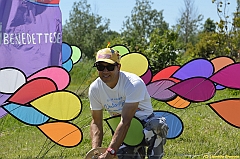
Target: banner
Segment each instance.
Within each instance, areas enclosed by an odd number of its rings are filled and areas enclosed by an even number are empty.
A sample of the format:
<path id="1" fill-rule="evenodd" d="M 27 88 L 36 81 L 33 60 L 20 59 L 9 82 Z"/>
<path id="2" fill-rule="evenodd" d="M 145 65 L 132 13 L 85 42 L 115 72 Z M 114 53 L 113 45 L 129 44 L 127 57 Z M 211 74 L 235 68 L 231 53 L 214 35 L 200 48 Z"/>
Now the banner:
<path id="1" fill-rule="evenodd" d="M 59 0 L 0 0 L 0 71 L 6 68 L 16 68 L 24 73 L 27 77 L 39 70 L 48 66 L 61 66 L 62 62 L 61 58 L 62 42 L 62 19 L 61 12 L 59 6 Z M 4 94 L 0 89 L 0 105 L 3 104 L 9 95 Z M 4 79 L 4 75 L 1 76 L 1 71 L 0 74 L 0 86 L 8 83 Z"/>

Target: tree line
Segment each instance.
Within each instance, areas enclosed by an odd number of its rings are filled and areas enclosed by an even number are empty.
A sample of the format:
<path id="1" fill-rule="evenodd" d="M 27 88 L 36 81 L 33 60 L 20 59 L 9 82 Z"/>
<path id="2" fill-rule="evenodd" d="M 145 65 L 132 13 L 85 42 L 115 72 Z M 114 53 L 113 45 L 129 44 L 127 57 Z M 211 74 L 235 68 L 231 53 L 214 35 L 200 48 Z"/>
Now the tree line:
<path id="1" fill-rule="evenodd" d="M 146 55 L 149 60 L 151 66 L 154 73 L 170 65 L 178 65 L 195 58 L 212 58 L 218 56 L 229 56 L 239 62 L 240 56 L 240 0 L 236 0 L 237 4 L 236 10 L 232 11 L 229 13 L 226 11 L 231 3 L 227 0 L 209 0 L 209 2 L 216 5 L 216 11 L 219 17 L 219 21 L 214 21 L 209 18 L 203 23 L 203 15 L 199 14 L 194 4 L 194 0 L 184 0 L 184 6 L 180 11 L 180 16 L 177 21 L 177 25 L 171 26 L 164 20 L 163 14 L 163 10 L 158 11 L 158 10 L 152 8 L 153 2 L 150 0 L 136 0 L 130 16 L 126 17 L 120 33 L 109 29 L 110 20 L 92 12 L 91 7 L 87 2 L 87 0 L 80 0 L 74 3 L 68 19 L 63 27 L 63 41 L 81 48 L 84 58 L 93 59 L 96 51 L 99 49 L 106 47 L 107 43 L 111 41 L 111 45 L 118 44 L 122 44 L 128 47 L 133 52 L 140 52 Z"/>

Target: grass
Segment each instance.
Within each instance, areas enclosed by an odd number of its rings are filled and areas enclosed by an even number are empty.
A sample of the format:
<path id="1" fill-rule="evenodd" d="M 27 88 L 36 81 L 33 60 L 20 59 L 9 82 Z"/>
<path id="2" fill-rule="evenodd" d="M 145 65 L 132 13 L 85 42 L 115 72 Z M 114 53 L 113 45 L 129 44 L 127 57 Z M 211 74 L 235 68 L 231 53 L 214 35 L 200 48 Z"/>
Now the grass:
<path id="1" fill-rule="evenodd" d="M 83 132 L 83 140 L 77 147 L 71 148 L 64 148 L 55 144 L 45 137 L 36 127 L 27 125 L 20 122 L 11 116 L 9 114 L 0 120 L 0 159 L 15 159 L 19 158 L 26 159 L 36 158 L 53 159 L 57 159 L 61 158 L 66 159 L 77 159 L 75 158 L 83 159 L 85 155 L 91 148 L 91 143 L 89 133 L 89 126 L 91 119 L 90 115 L 89 102 L 86 97 L 88 85 L 96 78 L 96 73 L 91 67 L 92 62 L 80 63 L 71 71 L 72 81 L 70 85 L 67 89 L 79 95 L 82 102 L 82 112 L 79 117 L 72 122 L 79 126 Z M 239 149 L 240 145 L 240 129 L 232 126 L 228 124 L 220 118 L 204 103 L 192 103 L 187 109 L 176 109 L 169 106 L 162 102 L 153 100 L 152 102 L 155 110 L 162 110 L 169 111 L 178 115 L 182 120 L 184 124 L 184 131 L 177 139 L 169 139 L 164 147 L 165 151 L 164 159 L 207 158 L 221 158 L 226 155 L 240 158 L 240 153 Z M 110 130 L 104 122 L 104 137 L 103 146 L 107 146 L 112 137 Z M 212 101 L 216 101 L 222 99 L 233 96 L 227 91 L 225 91 L 216 95 Z M 108 113 L 104 112 L 104 118 L 108 117 Z"/>

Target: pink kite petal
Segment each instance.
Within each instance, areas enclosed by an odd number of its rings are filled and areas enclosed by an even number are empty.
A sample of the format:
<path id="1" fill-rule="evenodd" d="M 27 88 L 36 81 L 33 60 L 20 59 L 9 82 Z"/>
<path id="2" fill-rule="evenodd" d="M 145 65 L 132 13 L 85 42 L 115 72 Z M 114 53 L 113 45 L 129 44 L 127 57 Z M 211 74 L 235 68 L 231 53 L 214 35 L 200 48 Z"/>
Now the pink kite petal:
<path id="1" fill-rule="evenodd" d="M 152 72 L 149 68 L 148 71 L 142 76 L 141 77 L 142 79 L 146 85 L 151 81 L 152 77 Z"/>
<path id="2" fill-rule="evenodd" d="M 169 88 L 169 89 L 177 94 L 182 97 L 186 99 L 191 101 L 198 102 L 206 101 L 210 99 L 214 96 L 216 89 L 215 90 L 215 85 L 209 80 L 203 77 L 194 77 L 196 78 L 192 78 L 188 79 L 176 84 Z"/>
<path id="3" fill-rule="evenodd" d="M 21 87 L 15 94 L 10 97 L 8 101 L 15 103 L 21 104 L 23 105 L 28 103 L 34 100 L 39 97 L 44 95 L 50 92 L 56 91 L 57 89 L 55 83 L 51 80 L 47 78 L 37 78 L 39 79 L 34 79 L 28 82 Z"/>
<path id="4" fill-rule="evenodd" d="M 229 65 L 228 66 L 222 69 L 216 73 L 209 79 L 213 81 L 223 86 L 236 89 L 240 89 L 240 73 L 238 73 L 240 69 L 240 63 L 237 63 Z"/>
<path id="5" fill-rule="evenodd" d="M 70 80 L 70 76 L 67 71 L 63 68 L 61 67 L 57 67 L 58 66 L 54 67 L 49 67 L 39 71 L 40 72 L 37 72 L 29 77 L 27 80 L 29 80 L 40 77 L 46 77 L 51 79 L 56 83 L 58 90 L 62 90 L 66 88 L 69 84 Z"/>
<path id="6" fill-rule="evenodd" d="M 239 116 L 240 110 L 240 100 L 238 99 L 227 99 L 229 100 L 225 100 L 212 103 L 208 104 L 221 118 L 231 125 L 236 127 L 239 128 L 240 128 L 240 114 Z"/>

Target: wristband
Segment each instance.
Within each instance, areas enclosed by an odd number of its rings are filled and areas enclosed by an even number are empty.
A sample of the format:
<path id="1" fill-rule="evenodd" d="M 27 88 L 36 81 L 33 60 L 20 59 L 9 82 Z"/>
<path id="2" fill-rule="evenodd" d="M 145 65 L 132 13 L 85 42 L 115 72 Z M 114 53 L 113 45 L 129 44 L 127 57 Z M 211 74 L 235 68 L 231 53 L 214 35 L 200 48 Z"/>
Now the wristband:
<path id="1" fill-rule="evenodd" d="M 116 151 L 115 150 L 111 148 L 107 148 L 107 150 L 106 151 L 110 153 L 112 155 L 116 156 Z"/>

